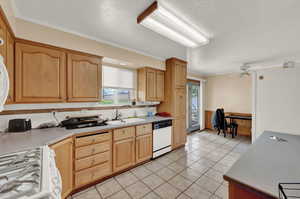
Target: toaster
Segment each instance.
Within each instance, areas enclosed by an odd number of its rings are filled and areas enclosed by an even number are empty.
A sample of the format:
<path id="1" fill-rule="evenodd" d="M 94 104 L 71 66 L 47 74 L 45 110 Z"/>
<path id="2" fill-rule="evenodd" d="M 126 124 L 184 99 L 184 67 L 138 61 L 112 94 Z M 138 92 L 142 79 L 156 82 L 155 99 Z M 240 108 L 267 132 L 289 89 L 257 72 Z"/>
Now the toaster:
<path id="1" fill-rule="evenodd" d="M 31 128 L 31 120 L 29 119 L 11 119 L 13 120 L 9 120 L 8 131 L 9 132 L 24 132 L 30 130 L 31 130 L 32 126 Z"/>

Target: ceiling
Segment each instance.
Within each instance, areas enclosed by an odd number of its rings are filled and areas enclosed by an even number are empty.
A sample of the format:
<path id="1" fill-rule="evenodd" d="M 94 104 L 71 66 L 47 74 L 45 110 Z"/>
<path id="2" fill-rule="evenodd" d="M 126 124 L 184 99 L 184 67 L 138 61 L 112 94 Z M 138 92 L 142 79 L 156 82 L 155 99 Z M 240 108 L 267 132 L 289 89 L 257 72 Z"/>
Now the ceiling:
<path id="1" fill-rule="evenodd" d="M 78 33 L 82 35 L 139 52 L 161 59 L 176 57 L 190 61 L 189 70 L 206 75 L 234 72 L 238 71 L 241 64 L 247 62 L 257 65 L 266 65 L 289 60 L 300 61 L 300 20 L 300 0 L 295 0 L 190 0 L 186 1 L 178 0 L 163 0 L 159 1 L 179 16 L 200 28 L 203 32 L 211 38 L 211 42 L 207 45 L 194 49 L 188 49 L 156 33 L 151 31 L 136 23 L 136 17 L 154 1 L 146 0 L 90 0 L 86 1 L 78 0 L 14 0 L 18 17 L 65 30 Z"/>

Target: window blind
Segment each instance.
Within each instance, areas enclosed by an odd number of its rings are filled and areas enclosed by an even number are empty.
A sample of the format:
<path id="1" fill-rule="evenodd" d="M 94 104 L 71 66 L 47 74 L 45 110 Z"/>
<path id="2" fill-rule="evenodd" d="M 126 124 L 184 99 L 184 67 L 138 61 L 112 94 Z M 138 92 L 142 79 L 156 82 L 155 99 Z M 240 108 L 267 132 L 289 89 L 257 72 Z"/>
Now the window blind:
<path id="1" fill-rule="evenodd" d="M 107 66 L 103 66 L 102 70 L 104 71 L 102 72 L 103 78 L 103 87 L 116 88 L 124 88 L 133 89 L 135 88 L 136 80 L 136 71 L 128 69 L 124 69 L 116 67 Z"/>

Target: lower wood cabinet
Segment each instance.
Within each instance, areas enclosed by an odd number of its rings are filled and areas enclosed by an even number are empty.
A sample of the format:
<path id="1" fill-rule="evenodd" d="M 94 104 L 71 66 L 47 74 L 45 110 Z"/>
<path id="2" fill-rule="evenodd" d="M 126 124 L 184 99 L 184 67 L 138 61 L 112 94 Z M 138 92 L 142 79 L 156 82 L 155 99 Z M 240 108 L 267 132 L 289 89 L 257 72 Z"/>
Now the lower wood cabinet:
<path id="1" fill-rule="evenodd" d="M 151 159 L 152 155 L 152 132 L 151 134 L 140 136 L 136 138 L 136 163 L 138 163 Z"/>
<path id="2" fill-rule="evenodd" d="M 186 121 L 185 117 L 180 117 L 182 118 L 175 118 L 173 121 L 173 126 L 172 143 L 172 147 L 175 148 L 179 147 L 185 144 L 186 142 L 186 138 L 187 134 L 186 129 L 186 125 L 185 121 Z"/>
<path id="3" fill-rule="evenodd" d="M 135 139 L 133 136 L 132 138 L 128 138 L 120 141 L 115 141 L 113 144 L 113 172 L 115 172 L 123 170 L 132 166 L 135 164 Z"/>
<path id="4" fill-rule="evenodd" d="M 73 189 L 73 138 L 68 138 L 58 143 L 51 146 L 51 147 L 54 151 L 56 155 L 55 157 L 56 165 L 60 173 L 62 180 L 62 198 L 64 198 L 70 194 Z"/>

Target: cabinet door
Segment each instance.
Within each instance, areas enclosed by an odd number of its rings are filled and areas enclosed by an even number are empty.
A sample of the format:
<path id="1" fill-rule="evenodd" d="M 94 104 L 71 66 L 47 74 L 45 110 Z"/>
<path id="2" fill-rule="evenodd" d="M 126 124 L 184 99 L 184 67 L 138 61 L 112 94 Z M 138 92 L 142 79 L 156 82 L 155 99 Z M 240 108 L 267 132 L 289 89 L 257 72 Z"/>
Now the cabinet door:
<path id="1" fill-rule="evenodd" d="M 123 170 L 135 164 L 135 140 L 134 138 L 130 138 L 125 140 L 114 142 L 113 147 L 113 172 L 115 172 Z"/>
<path id="2" fill-rule="evenodd" d="M 6 61 L 6 66 L 8 71 L 10 83 L 8 99 L 7 99 L 6 103 L 13 103 L 14 101 L 14 65 L 14 40 L 10 33 L 8 31 L 7 34 L 7 42 Z"/>
<path id="3" fill-rule="evenodd" d="M 21 43 L 17 43 L 16 46 L 16 102 L 28 103 L 51 102 L 61 102 L 65 101 L 66 89 L 66 62 L 65 53 L 61 51 L 55 49 L 31 45 Z"/>
<path id="4" fill-rule="evenodd" d="M 164 72 L 162 71 L 156 71 L 156 97 L 157 101 L 164 101 L 164 78 L 165 80 L 164 76 Z"/>
<path id="5" fill-rule="evenodd" d="M 185 117 L 181 117 L 183 118 L 177 118 L 174 120 L 173 121 L 173 132 L 172 147 L 175 148 L 176 148 L 185 144 L 186 142 L 186 122 Z"/>
<path id="6" fill-rule="evenodd" d="M 156 71 L 151 69 L 147 69 L 146 76 L 146 91 L 147 95 L 146 100 L 151 101 L 155 101 L 156 99 Z"/>
<path id="7" fill-rule="evenodd" d="M 72 54 L 68 54 L 68 101 L 73 102 L 97 101 L 100 101 L 100 93 L 102 80 L 101 67 L 101 59 L 97 57 L 93 57 L 82 55 Z"/>
<path id="8" fill-rule="evenodd" d="M 0 20 L 0 39 L 4 40 L 3 41 L 3 43 L 4 44 L 0 45 L 0 54 L 3 58 L 4 59 L 4 63 L 6 63 L 6 50 L 7 40 L 6 36 L 7 38 L 7 33 L 6 26 L 3 20 L 2 19 L 1 17 Z"/>
<path id="9" fill-rule="evenodd" d="M 62 198 L 64 198 L 69 195 L 73 188 L 73 141 L 72 137 L 62 141 L 58 143 L 51 146 L 51 148 L 55 151 L 56 157 L 55 156 L 56 164 L 56 165 L 60 172 L 62 179 Z"/>
<path id="10" fill-rule="evenodd" d="M 174 100 L 174 116 L 177 117 L 186 117 L 186 90 L 185 88 L 181 88 L 179 89 L 175 89 L 174 96 L 175 94 Z"/>
<path id="11" fill-rule="evenodd" d="M 152 155 L 152 134 L 150 134 L 146 135 L 140 136 L 136 138 L 136 163 L 138 163 L 151 159 Z"/>
<path id="12" fill-rule="evenodd" d="M 186 68 L 186 64 L 180 63 L 179 62 L 177 63 L 176 61 L 175 66 L 175 84 L 177 88 L 185 88 L 186 86 L 186 77 L 187 73 L 186 70 L 187 70 Z"/>

